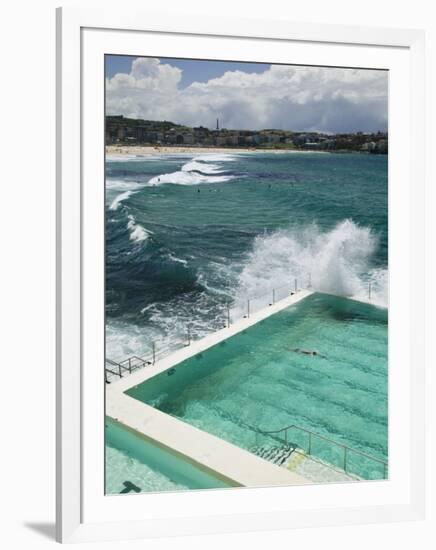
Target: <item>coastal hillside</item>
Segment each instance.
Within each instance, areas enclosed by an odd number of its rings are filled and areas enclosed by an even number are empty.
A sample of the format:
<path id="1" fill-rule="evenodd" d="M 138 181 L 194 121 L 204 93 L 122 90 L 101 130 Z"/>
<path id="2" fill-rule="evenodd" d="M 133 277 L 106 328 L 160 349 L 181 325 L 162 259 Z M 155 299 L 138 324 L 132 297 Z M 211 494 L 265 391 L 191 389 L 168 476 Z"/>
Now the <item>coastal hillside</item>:
<path id="1" fill-rule="evenodd" d="M 343 152 L 349 151 L 379 154 L 388 154 L 388 136 L 387 132 L 368 133 L 360 132 L 352 133 L 330 134 L 315 132 L 302 132 L 270 128 L 258 130 L 234 129 L 220 128 L 219 119 L 216 120 L 216 127 L 212 129 L 203 126 L 193 127 L 177 124 L 170 121 L 158 121 L 128 118 L 121 116 L 108 116 L 106 118 L 106 129 L 105 136 L 107 145 L 126 144 L 137 144 L 163 146 L 225 147 L 232 148 L 292 150 L 317 150 Z"/>

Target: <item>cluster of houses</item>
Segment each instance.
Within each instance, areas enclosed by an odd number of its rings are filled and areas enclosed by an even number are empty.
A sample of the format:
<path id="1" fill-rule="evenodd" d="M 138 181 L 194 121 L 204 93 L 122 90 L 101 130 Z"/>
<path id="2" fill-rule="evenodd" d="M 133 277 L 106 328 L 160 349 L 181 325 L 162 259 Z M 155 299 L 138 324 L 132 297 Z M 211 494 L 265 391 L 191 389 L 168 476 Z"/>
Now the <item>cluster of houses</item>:
<path id="1" fill-rule="evenodd" d="M 350 134 L 341 134 L 331 135 L 314 132 L 294 132 L 276 129 L 266 129 L 257 131 L 247 130 L 232 130 L 219 127 L 218 119 L 214 130 L 202 126 L 190 127 L 179 125 L 166 121 L 149 121 L 127 118 L 120 116 L 106 116 L 106 144 L 139 144 L 161 146 L 168 146 L 231 147 L 291 149 L 316 150 L 347 150 L 362 151 L 372 153 L 388 153 L 388 137 L 386 133 L 365 134 L 361 132 Z"/>

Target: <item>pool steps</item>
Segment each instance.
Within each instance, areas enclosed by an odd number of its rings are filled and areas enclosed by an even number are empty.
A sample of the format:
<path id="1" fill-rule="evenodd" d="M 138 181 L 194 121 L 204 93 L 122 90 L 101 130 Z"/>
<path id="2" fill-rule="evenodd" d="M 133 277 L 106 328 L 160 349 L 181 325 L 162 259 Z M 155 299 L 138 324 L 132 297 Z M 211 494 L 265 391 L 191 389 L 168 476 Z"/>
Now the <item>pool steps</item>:
<path id="1" fill-rule="evenodd" d="M 356 478 L 359 478 L 349 471 L 349 455 L 357 455 L 364 458 L 372 463 L 375 467 L 380 468 L 383 473 L 383 479 L 386 479 L 388 472 L 388 466 L 387 462 L 361 451 L 338 442 L 330 438 L 297 425 L 293 424 L 277 430 L 268 431 L 260 430 L 256 433 L 256 444 L 257 448 L 263 448 L 258 445 L 259 437 L 267 437 L 272 438 L 276 441 L 280 441 L 280 445 L 272 445 L 271 448 L 275 450 L 272 455 L 272 459 L 276 464 L 275 455 L 280 462 L 279 450 L 284 456 L 287 452 L 289 456 L 294 451 L 302 453 L 308 458 L 312 459 L 338 471 Z M 314 458 L 312 453 L 313 449 L 313 442 L 320 441 L 341 452 L 342 459 L 341 466 L 337 467 L 318 458 Z M 302 434 L 308 439 L 308 446 L 307 450 L 297 449 L 297 445 L 289 441 L 290 436 L 289 432 Z M 285 461 L 285 457 L 281 462 L 282 465 Z"/>
<path id="2" fill-rule="evenodd" d="M 250 450 L 252 453 L 262 458 L 279 466 L 283 466 L 284 464 L 288 462 L 292 454 L 297 448 L 290 446 L 273 446 L 271 447 L 255 447 Z"/>
<path id="3" fill-rule="evenodd" d="M 250 451 L 264 459 L 289 470 L 315 482 L 350 481 L 355 481 L 360 480 L 360 478 L 344 471 L 335 468 L 331 465 L 320 460 L 316 459 L 309 455 L 302 449 L 295 446 L 285 446 L 261 447 L 254 447 Z"/>

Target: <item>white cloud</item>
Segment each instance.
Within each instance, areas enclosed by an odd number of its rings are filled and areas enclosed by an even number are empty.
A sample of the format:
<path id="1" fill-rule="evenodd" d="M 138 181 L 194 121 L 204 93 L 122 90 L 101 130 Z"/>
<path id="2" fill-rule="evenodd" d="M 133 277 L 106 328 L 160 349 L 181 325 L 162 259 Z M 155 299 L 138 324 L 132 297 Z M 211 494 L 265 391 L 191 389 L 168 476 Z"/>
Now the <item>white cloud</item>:
<path id="1" fill-rule="evenodd" d="M 273 65 L 263 73 L 247 73 L 240 71 L 229 71 L 207 82 L 195 82 L 185 88 L 180 87 L 182 70 L 157 59 L 138 58 L 133 61 L 130 74 L 119 73 L 106 81 L 108 114 L 122 114 L 129 117 L 157 120 L 166 120 L 189 125 L 213 126 L 218 116 L 222 127 L 243 129 L 280 128 L 299 130 L 315 130 L 333 132 L 383 130 L 387 128 L 387 72 L 373 70 Z"/>

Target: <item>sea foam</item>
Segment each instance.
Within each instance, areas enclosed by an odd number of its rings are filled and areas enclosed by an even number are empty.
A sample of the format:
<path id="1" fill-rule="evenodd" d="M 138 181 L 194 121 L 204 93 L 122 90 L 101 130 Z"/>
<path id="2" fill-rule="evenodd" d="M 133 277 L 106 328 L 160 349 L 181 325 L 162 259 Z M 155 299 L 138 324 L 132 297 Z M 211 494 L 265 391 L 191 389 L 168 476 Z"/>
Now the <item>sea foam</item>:
<path id="1" fill-rule="evenodd" d="M 224 171 L 216 164 L 212 164 L 204 163 L 193 160 L 183 165 L 181 170 L 184 172 L 198 172 L 203 174 L 210 175 L 219 174 Z"/>
<path id="2" fill-rule="evenodd" d="M 145 183 L 134 181 L 122 180 L 110 179 L 106 179 L 106 189 L 112 191 L 138 190 L 146 185 Z"/>
<path id="3" fill-rule="evenodd" d="M 205 153 L 195 157 L 193 160 L 196 161 L 211 162 L 209 161 L 216 162 L 229 162 L 237 160 L 239 155 L 234 154 L 230 154 L 224 153 L 225 154 L 215 153 Z"/>
<path id="4" fill-rule="evenodd" d="M 388 300 L 388 269 L 372 267 L 372 259 L 378 245 L 378 238 L 371 230 L 347 219 L 340 222 L 330 230 L 323 231 L 315 225 L 301 228 L 279 230 L 271 233 L 256 236 L 250 251 L 242 262 L 215 264 L 213 278 L 210 273 L 198 273 L 198 283 L 209 291 L 194 296 L 194 301 L 184 295 L 175 297 L 166 303 L 146 303 L 140 307 L 141 313 L 147 317 L 147 329 L 113 320 L 108 323 L 107 342 L 108 357 L 122 359 L 140 351 L 145 354 L 150 352 L 151 341 L 155 342 L 158 350 L 168 348 L 186 337 L 186 327 L 190 325 L 191 337 L 198 338 L 220 327 L 213 325 L 212 320 L 224 319 L 226 314 L 221 304 L 234 300 L 231 309 L 232 318 L 239 318 L 245 311 L 247 298 L 271 293 L 272 289 L 284 286 L 292 289 L 296 278 L 300 287 L 308 287 L 310 273 L 313 290 L 364 299 L 368 299 L 368 282 L 372 284 L 372 303 L 386 308 Z M 186 263 L 170 253 L 169 260 Z M 224 280 L 233 282 L 228 286 L 223 285 Z"/>
<path id="5" fill-rule="evenodd" d="M 135 218 L 131 215 L 128 215 L 128 220 L 127 227 L 130 232 L 130 238 L 132 241 L 139 242 L 146 240 L 152 232 L 147 230 L 142 226 L 136 222 Z"/>
<path id="6" fill-rule="evenodd" d="M 388 297 L 388 273 L 386 269 L 371 269 L 371 261 L 378 245 L 378 239 L 370 228 L 359 226 L 351 220 L 347 219 L 339 223 L 332 230 L 323 232 L 315 225 L 301 229 L 280 230 L 273 233 L 256 237 L 251 251 L 239 276 L 239 283 L 235 291 L 236 302 L 240 302 L 251 296 L 257 296 L 284 285 L 293 286 L 296 278 L 300 287 L 307 287 L 310 282 L 314 290 L 350 297 L 366 299 L 368 295 L 368 285 L 372 284 L 372 301 L 381 306 L 386 306 Z"/>
<path id="7" fill-rule="evenodd" d="M 158 185 L 168 183 L 183 185 L 197 185 L 205 183 L 213 183 L 224 182 L 232 180 L 235 176 L 227 173 L 223 174 L 224 170 L 218 163 L 229 162 L 236 159 L 233 155 L 205 154 L 194 158 L 182 166 L 180 171 L 162 174 L 154 177 L 149 180 L 149 184 L 154 185 Z"/>
<path id="8" fill-rule="evenodd" d="M 172 173 L 164 174 L 151 178 L 148 183 L 156 185 L 168 183 L 183 185 L 196 185 L 206 183 L 227 182 L 235 177 L 231 175 L 221 176 L 214 176 L 192 172 L 179 171 Z"/>
<path id="9" fill-rule="evenodd" d="M 132 195 L 132 191 L 128 190 L 116 196 L 114 200 L 112 201 L 110 206 L 109 209 L 112 210 L 117 210 L 121 204 L 121 203 L 127 199 Z"/>

